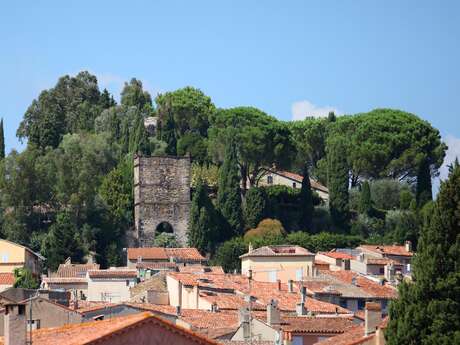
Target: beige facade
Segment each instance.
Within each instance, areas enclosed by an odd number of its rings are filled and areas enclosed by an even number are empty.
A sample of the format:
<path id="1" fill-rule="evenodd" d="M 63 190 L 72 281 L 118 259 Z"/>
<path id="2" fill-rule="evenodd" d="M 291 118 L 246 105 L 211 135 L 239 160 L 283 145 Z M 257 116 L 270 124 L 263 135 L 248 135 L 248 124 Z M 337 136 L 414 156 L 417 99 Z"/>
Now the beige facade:
<path id="1" fill-rule="evenodd" d="M 33 274 L 38 275 L 41 273 L 41 262 L 43 258 L 26 247 L 0 238 L 0 273 L 13 273 L 14 269 L 24 267 L 30 269 Z"/>
<path id="2" fill-rule="evenodd" d="M 134 286 L 136 283 L 137 278 L 88 278 L 88 301 L 102 301 L 116 303 L 122 302 L 129 301 L 130 297 L 130 288 Z"/>
<path id="3" fill-rule="evenodd" d="M 211 303 L 204 298 L 200 297 L 199 290 L 198 286 L 187 286 L 170 276 L 167 276 L 167 285 L 169 297 L 169 304 L 172 306 L 179 306 L 183 309 L 194 309 L 211 310 Z"/>
<path id="4" fill-rule="evenodd" d="M 50 278 L 43 278 L 41 287 L 44 289 L 53 290 L 58 289 L 62 289 L 71 293 L 71 297 L 72 301 L 76 297 L 79 299 L 86 299 L 88 295 L 88 284 L 86 278 L 66 278 L 52 277 Z"/>

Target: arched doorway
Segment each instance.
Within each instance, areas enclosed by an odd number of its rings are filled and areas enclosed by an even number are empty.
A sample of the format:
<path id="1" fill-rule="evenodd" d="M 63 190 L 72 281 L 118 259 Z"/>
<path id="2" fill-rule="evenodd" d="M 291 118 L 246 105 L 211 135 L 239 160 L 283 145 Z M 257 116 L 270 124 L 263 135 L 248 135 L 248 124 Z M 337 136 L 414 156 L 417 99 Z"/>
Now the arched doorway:
<path id="1" fill-rule="evenodd" d="M 153 243 L 154 247 L 179 247 L 174 229 L 172 225 L 168 222 L 165 221 L 158 224 L 155 231 L 155 237 Z"/>
<path id="2" fill-rule="evenodd" d="M 174 233 L 174 229 L 170 223 L 165 221 L 158 224 L 155 231 L 157 235 L 161 233 L 175 234 Z"/>

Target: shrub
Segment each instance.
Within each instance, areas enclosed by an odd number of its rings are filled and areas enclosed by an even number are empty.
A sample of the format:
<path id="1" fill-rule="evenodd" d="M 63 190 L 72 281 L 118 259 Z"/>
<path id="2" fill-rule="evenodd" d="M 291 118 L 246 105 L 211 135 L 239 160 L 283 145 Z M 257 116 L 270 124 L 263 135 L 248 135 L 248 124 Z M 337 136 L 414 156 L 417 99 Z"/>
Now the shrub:
<path id="1" fill-rule="evenodd" d="M 222 266 L 225 272 L 232 272 L 235 270 L 240 271 L 240 261 L 239 256 L 240 256 L 247 252 L 247 246 L 241 237 L 236 237 L 223 243 L 218 247 L 215 255 L 211 262 L 214 265 L 218 265 Z"/>
<path id="2" fill-rule="evenodd" d="M 245 233 L 244 237 L 245 241 L 248 241 L 258 237 L 275 236 L 285 236 L 286 232 L 283 226 L 279 220 L 275 219 L 263 219 L 258 225 L 256 229 L 251 229 Z"/>

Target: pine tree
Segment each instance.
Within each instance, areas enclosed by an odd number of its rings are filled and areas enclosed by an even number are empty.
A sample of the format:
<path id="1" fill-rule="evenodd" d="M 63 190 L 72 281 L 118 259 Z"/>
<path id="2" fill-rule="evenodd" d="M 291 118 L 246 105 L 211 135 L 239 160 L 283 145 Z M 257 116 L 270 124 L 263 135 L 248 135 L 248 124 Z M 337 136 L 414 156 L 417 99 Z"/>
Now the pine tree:
<path id="1" fill-rule="evenodd" d="M 4 159 L 5 157 L 5 145 L 4 130 L 3 117 L 0 122 L 0 160 Z"/>
<path id="2" fill-rule="evenodd" d="M 420 165 L 418 171 L 417 177 L 416 192 L 416 196 L 417 206 L 420 208 L 428 202 L 432 200 L 432 186 L 430 168 L 428 161 L 425 158 Z"/>
<path id="3" fill-rule="evenodd" d="M 236 153 L 235 144 L 231 141 L 227 146 L 224 161 L 219 171 L 218 185 L 217 202 L 218 209 L 228 223 L 231 232 L 232 232 L 236 235 L 241 234 L 243 226 L 241 194 L 240 189 L 240 177 Z"/>
<path id="4" fill-rule="evenodd" d="M 209 197 L 205 186 L 201 180 L 199 180 L 196 187 L 192 200 L 190 215 L 188 237 L 188 246 L 197 248 L 202 253 L 211 253 L 215 250 L 215 246 L 219 239 L 219 233 L 218 235 L 219 227 L 217 213 Z"/>
<path id="5" fill-rule="evenodd" d="M 439 194 L 430 213 L 426 218 L 418 244 L 418 251 L 413 261 L 412 283 L 402 283 L 399 288 L 399 299 L 392 302 L 390 309 L 390 319 L 386 334 L 388 345 L 423 344 L 460 344 L 460 338 L 460 271 L 460 168 L 456 167 L 452 172 L 446 182 L 442 182 Z"/>
<path id="6" fill-rule="evenodd" d="M 348 229 L 349 211 L 349 194 L 348 190 L 349 182 L 349 171 L 346 157 L 346 152 L 344 144 L 342 140 L 338 139 L 329 143 L 327 149 L 328 182 L 329 196 L 329 205 L 331 216 L 335 225 L 340 228 L 346 230 Z"/>
<path id="7" fill-rule="evenodd" d="M 369 181 L 364 181 L 361 187 L 360 197 L 359 202 L 359 210 L 358 208 L 359 213 L 363 214 L 370 215 L 372 210 L 372 204 L 370 186 L 368 182 Z"/>
<path id="8" fill-rule="evenodd" d="M 245 223 L 247 228 L 256 228 L 260 221 L 266 218 L 267 212 L 267 196 L 264 188 L 251 187 L 248 191 L 245 196 L 245 208 L 244 212 L 245 218 Z"/>
<path id="9" fill-rule="evenodd" d="M 313 199 L 308 168 L 308 166 L 305 166 L 304 169 L 302 184 L 300 195 L 301 211 L 301 224 L 305 230 L 312 230 L 312 222 L 314 207 L 313 203 Z"/>

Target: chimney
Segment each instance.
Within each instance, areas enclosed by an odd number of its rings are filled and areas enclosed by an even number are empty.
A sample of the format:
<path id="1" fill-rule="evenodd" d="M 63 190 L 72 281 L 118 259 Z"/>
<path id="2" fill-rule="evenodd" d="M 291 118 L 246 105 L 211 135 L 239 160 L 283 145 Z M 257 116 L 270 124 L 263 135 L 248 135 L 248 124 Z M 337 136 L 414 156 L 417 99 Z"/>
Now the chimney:
<path id="1" fill-rule="evenodd" d="M 381 310 L 381 306 L 379 303 L 371 302 L 367 302 L 365 306 L 365 336 L 374 333 L 377 329 L 382 320 Z"/>
<path id="2" fill-rule="evenodd" d="M 198 285 L 197 285 L 193 287 L 193 291 L 195 299 L 194 304 L 195 302 L 195 305 L 193 309 L 199 309 L 199 289 Z"/>
<path id="3" fill-rule="evenodd" d="M 243 329 L 243 337 L 245 340 L 249 338 L 250 338 L 250 326 L 249 328 L 250 317 L 249 310 L 246 308 L 241 308 L 239 311 L 239 322 Z"/>
<path id="4" fill-rule="evenodd" d="M 277 281 L 277 290 L 280 291 L 281 291 L 281 281 L 279 278 Z"/>
<path id="5" fill-rule="evenodd" d="M 290 279 L 288 281 L 288 292 L 291 293 L 293 292 L 293 281 L 294 280 Z"/>
<path id="6" fill-rule="evenodd" d="M 290 332 L 284 332 L 283 343 L 283 345 L 292 345 L 292 333 Z"/>
<path id="7" fill-rule="evenodd" d="M 412 252 L 412 245 L 411 241 L 405 241 L 405 250 L 408 252 Z"/>
<path id="8" fill-rule="evenodd" d="M 298 316 L 302 316 L 307 315 L 307 309 L 305 305 L 306 303 L 306 289 L 303 285 L 301 288 L 301 300 L 300 302 L 296 304 L 296 312 Z"/>
<path id="9" fill-rule="evenodd" d="M 26 344 L 26 304 L 24 303 L 13 303 L 5 305 L 4 328 L 4 333 L 5 345 L 22 345 Z"/>
<path id="10" fill-rule="evenodd" d="M 215 313 L 218 312 L 218 307 L 216 302 L 213 302 L 211 305 L 211 312 Z"/>
<path id="11" fill-rule="evenodd" d="M 272 299 L 268 305 L 267 306 L 267 324 L 270 325 L 276 325 L 280 324 L 280 311 L 278 307 L 277 301 L 276 301 Z"/>
<path id="12" fill-rule="evenodd" d="M 253 249 L 253 246 L 251 242 L 249 243 L 248 252 L 249 254 L 252 253 Z"/>
<path id="13" fill-rule="evenodd" d="M 177 306 L 181 308 L 182 306 L 182 291 L 183 285 L 182 287 L 182 282 L 179 281 L 178 284 L 178 304 Z"/>

